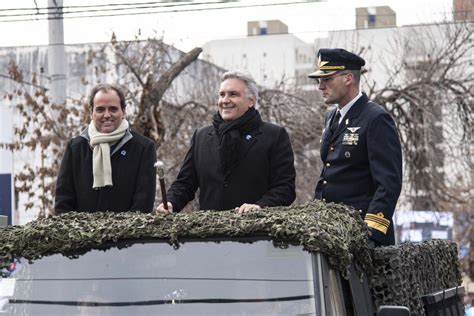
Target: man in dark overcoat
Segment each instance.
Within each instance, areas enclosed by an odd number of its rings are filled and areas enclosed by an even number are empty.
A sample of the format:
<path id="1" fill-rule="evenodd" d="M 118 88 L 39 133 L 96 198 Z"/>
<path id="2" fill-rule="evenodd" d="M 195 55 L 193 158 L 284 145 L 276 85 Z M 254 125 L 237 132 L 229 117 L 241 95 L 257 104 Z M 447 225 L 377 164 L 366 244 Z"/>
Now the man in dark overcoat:
<path id="1" fill-rule="evenodd" d="M 72 211 L 91 212 L 106 211 L 117 212 L 130 211 L 153 212 L 156 189 L 156 172 L 154 166 L 156 158 L 155 145 L 153 141 L 131 130 L 125 114 L 126 103 L 124 94 L 118 86 L 107 84 L 99 84 L 92 89 L 88 102 L 91 120 L 89 124 L 80 134 L 69 141 L 66 147 L 57 179 L 55 199 L 55 213 L 59 214 Z"/>
<path id="2" fill-rule="evenodd" d="M 318 53 L 318 69 L 307 76 L 316 80 L 326 104 L 337 105 L 326 114 L 320 150 L 323 167 L 315 188 L 315 198 L 325 201 L 343 203 L 359 210 L 370 230 L 370 241 L 371 246 L 395 244 L 392 217 L 401 191 L 402 179 L 402 159 L 400 139 L 393 119 L 383 107 L 369 100 L 365 93 L 360 92 L 359 86 L 362 68 L 366 63 L 361 57 L 343 49 L 320 49 Z"/>
<path id="3" fill-rule="evenodd" d="M 265 207 L 290 205 L 295 200 L 295 180 L 294 157 L 288 134 L 283 127 L 263 121 L 255 107 L 258 100 L 258 90 L 255 81 L 248 75 L 237 72 L 228 72 L 222 75 L 218 101 L 218 110 L 213 117 L 212 125 L 200 128 L 194 132 L 190 146 L 176 180 L 172 184 L 167 193 L 168 199 L 168 210 L 161 203 L 156 212 L 180 212 L 192 198 L 199 187 L 199 209 L 208 210 L 222 210 L 235 209 L 242 213 L 250 210 Z"/>

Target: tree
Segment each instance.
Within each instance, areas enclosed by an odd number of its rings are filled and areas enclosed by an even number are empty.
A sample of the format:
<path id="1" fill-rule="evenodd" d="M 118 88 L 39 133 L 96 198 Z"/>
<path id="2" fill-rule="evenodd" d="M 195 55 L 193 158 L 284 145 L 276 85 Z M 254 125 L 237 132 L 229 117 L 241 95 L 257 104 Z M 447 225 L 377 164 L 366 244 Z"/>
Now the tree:
<path id="1" fill-rule="evenodd" d="M 314 190 L 320 171 L 322 164 L 319 154 L 319 140 L 322 134 L 324 113 L 328 108 L 322 101 L 317 91 L 303 91 L 300 85 L 294 85 L 292 86 L 281 86 L 274 89 L 261 89 L 259 103 L 261 116 L 271 122 L 277 123 L 287 128 L 290 138 L 295 156 L 296 180 L 296 193 L 297 195 L 295 203 L 305 203 L 314 199 Z"/>
<path id="2" fill-rule="evenodd" d="M 37 84 L 35 72 L 27 79 L 19 67 L 13 60 L 8 67 L 10 79 L 16 83 L 16 88 L 11 92 L 6 94 L 6 98 L 12 102 L 16 102 L 15 107 L 21 122 L 15 128 L 14 132 L 16 139 L 12 144 L 2 144 L 3 147 L 23 154 L 24 168 L 15 174 L 15 188 L 17 193 L 26 194 L 25 210 L 33 208 L 39 211 L 39 216 L 44 216 L 53 213 L 54 191 L 57 173 L 63 150 L 67 141 L 78 133 L 89 121 L 89 110 L 85 101 L 86 95 L 76 100 L 69 98 L 66 105 L 51 104 L 48 95 L 48 90 L 43 86 Z M 164 93 L 181 71 L 197 58 L 202 49 L 197 48 L 186 54 L 178 54 L 173 57 L 163 49 L 165 45 L 159 41 L 151 40 L 143 43 L 148 44 L 152 43 L 161 48 L 160 53 L 148 54 L 152 50 L 141 42 L 139 43 L 146 52 L 141 58 L 142 64 L 159 65 L 162 76 L 155 84 L 153 74 L 156 69 L 148 70 L 148 75 L 145 83 L 138 72 L 132 72 L 138 85 L 137 90 L 127 90 L 127 97 L 132 109 L 137 114 L 132 114 L 134 124 L 138 130 L 153 139 L 159 146 L 165 133 L 160 116 L 161 111 L 159 105 Z M 97 64 L 97 60 L 110 54 L 110 48 L 117 55 L 117 64 L 112 65 L 117 69 L 115 75 L 121 76 L 120 67 L 125 65 L 130 70 L 139 70 L 132 58 L 126 59 L 124 55 L 130 43 L 119 43 L 113 39 L 110 45 L 104 45 L 98 51 L 88 51 L 87 65 L 94 68 L 97 83 L 102 81 L 111 63 Z M 82 84 L 89 85 L 87 78 L 81 78 Z M 136 103 L 137 95 L 141 95 L 140 102 Z M 25 160 L 25 155 L 31 158 Z M 158 58 L 151 62 L 151 58 Z M 136 82 L 132 87 L 137 86 Z"/>
<path id="3" fill-rule="evenodd" d="M 48 214 L 52 208 L 52 198 L 54 194 L 55 180 L 59 164 L 59 159 L 63 146 L 63 140 L 69 138 L 81 119 L 81 112 L 79 103 L 72 101 L 68 107 L 51 103 L 46 88 L 37 84 L 37 74 L 33 73 L 27 77 L 15 62 L 9 62 L 8 73 L 11 79 L 17 84 L 15 89 L 5 95 L 6 99 L 14 103 L 17 113 L 17 119 L 21 122 L 14 127 L 15 141 L 10 144 L 0 144 L 1 147 L 17 152 L 17 163 L 21 165 L 14 178 L 15 190 L 16 194 L 25 195 L 26 202 L 25 210 L 36 208 L 41 216 Z"/>
<path id="4" fill-rule="evenodd" d="M 457 204 L 466 204 L 469 193 L 472 188 L 471 175 L 466 175 L 465 170 L 472 170 L 472 147 L 470 142 L 473 128 L 472 111 L 474 97 L 472 63 L 472 54 L 474 50 L 473 31 L 472 24 L 447 24 L 417 32 L 411 32 L 410 36 L 399 38 L 398 47 L 403 47 L 401 57 L 387 69 L 390 79 L 380 90 L 371 89 L 371 97 L 377 102 L 384 105 L 394 118 L 399 128 L 404 154 L 406 195 L 415 210 L 450 210 Z M 417 50 L 415 59 L 412 50 Z"/>
<path id="5" fill-rule="evenodd" d="M 159 39 L 138 40 L 120 43 L 113 35 L 111 43 L 93 46 L 87 51 L 75 50 L 70 59 L 75 60 L 77 69 L 87 68 L 80 78 L 69 78 L 70 83 L 76 81 L 82 92 L 89 91 L 91 85 L 100 82 L 117 82 L 126 89 L 127 115 L 134 128 L 157 142 L 157 157 L 164 162 L 167 170 L 165 182 L 170 183 L 175 178 L 187 151 L 193 131 L 197 128 L 209 124 L 216 109 L 220 75 L 226 70 L 197 59 L 202 49 L 196 48 L 185 54 L 165 44 Z M 6 146 L 15 151 L 38 151 L 39 158 L 25 162 L 25 169 L 16 175 L 15 184 L 18 191 L 28 195 L 26 208 L 40 209 L 40 216 L 51 214 L 53 210 L 55 180 L 63 149 L 68 140 L 79 133 L 89 121 L 90 112 L 86 103 L 87 95 L 78 92 L 75 99 L 69 97 L 66 105 L 50 105 L 46 83 L 38 84 L 35 80 L 35 72 L 26 77 L 17 64 L 12 62 L 9 76 L 17 85 L 16 90 L 8 95 L 23 119 L 15 131 L 16 138 L 14 143 Z M 317 150 L 321 127 L 319 109 L 307 101 L 298 87 L 281 87 L 277 89 L 261 89 L 260 110 L 264 119 L 287 126 L 295 152 L 298 175 L 298 202 L 306 202 L 312 198 L 318 163 Z M 197 201 L 189 205 L 188 209 L 198 209 Z M 51 143 L 56 145 L 52 153 Z M 158 196 L 157 203 L 161 200 Z"/>
<path id="6" fill-rule="evenodd" d="M 469 255 L 466 259 L 465 267 L 471 267 L 471 275 L 474 275 L 474 219 L 472 215 L 473 169 L 472 136 L 473 132 L 474 72 L 473 56 L 474 50 L 474 29 L 472 23 L 448 23 L 412 32 L 408 36 L 397 38 L 397 47 L 401 56 L 386 69 L 390 79 L 381 89 L 377 89 L 374 82 L 369 83 L 371 96 L 376 102 L 384 105 L 394 118 L 399 128 L 403 148 L 405 172 L 404 197 L 414 210 L 429 210 L 454 211 L 456 236 L 459 245 L 470 245 Z"/>

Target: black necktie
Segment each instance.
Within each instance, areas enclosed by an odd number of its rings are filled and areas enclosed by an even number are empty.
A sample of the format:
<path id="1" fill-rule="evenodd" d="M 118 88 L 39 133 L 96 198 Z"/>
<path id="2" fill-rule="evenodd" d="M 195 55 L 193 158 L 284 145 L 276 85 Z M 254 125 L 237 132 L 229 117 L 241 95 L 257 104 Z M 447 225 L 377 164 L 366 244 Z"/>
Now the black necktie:
<path id="1" fill-rule="evenodd" d="M 337 129 L 337 128 L 339 124 L 339 120 L 341 116 L 340 112 L 341 111 L 337 110 L 335 115 L 331 123 L 330 129 L 332 134 L 334 134 Z"/>

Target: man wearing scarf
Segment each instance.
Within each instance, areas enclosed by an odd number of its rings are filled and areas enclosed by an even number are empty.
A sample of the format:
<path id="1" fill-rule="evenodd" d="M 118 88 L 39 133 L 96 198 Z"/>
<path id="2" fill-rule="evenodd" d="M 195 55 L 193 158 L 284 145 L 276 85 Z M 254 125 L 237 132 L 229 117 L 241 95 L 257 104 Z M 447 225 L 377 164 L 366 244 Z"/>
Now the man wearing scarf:
<path id="1" fill-rule="evenodd" d="M 154 203 L 156 186 L 156 176 L 154 165 L 156 158 L 155 146 L 153 141 L 130 130 L 129 124 L 125 117 L 125 98 L 123 93 L 117 86 L 106 84 L 100 84 L 92 89 L 88 103 L 91 114 L 91 122 L 83 132 L 68 142 L 60 168 L 57 180 L 56 190 L 55 207 L 56 214 L 74 211 L 90 212 L 107 211 L 117 212 L 130 211 L 152 212 Z"/>
<path id="2" fill-rule="evenodd" d="M 236 72 L 226 72 L 221 78 L 221 84 L 219 92 L 218 109 L 213 118 L 212 125 L 200 128 L 194 132 L 189 150 L 186 155 L 180 172 L 168 191 L 168 211 L 162 204 L 156 209 L 157 213 L 179 212 L 193 199 L 198 187 L 200 210 L 223 210 L 234 209 L 242 213 L 256 208 L 291 205 L 295 198 L 295 180 L 294 157 L 289 137 L 285 129 L 277 125 L 262 121 L 259 113 L 255 108 L 258 98 L 258 91 L 256 83 L 250 76 Z"/>

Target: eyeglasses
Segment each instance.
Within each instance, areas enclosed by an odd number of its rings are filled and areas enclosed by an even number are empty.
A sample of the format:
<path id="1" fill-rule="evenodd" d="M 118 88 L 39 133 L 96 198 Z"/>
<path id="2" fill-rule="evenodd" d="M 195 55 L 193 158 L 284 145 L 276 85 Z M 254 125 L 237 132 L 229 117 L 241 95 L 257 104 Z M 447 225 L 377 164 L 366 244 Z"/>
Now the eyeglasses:
<path id="1" fill-rule="evenodd" d="M 338 73 L 334 75 L 326 77 L 319 78 L 315 78 L 316 80 L 316 84 L 319 85 L 322 83 L 326 83 L 330 81 L 334 78 L 340 76 L 346 75 L 350 73 L 349 72 L 345 72 L 343 73 Z"/>

